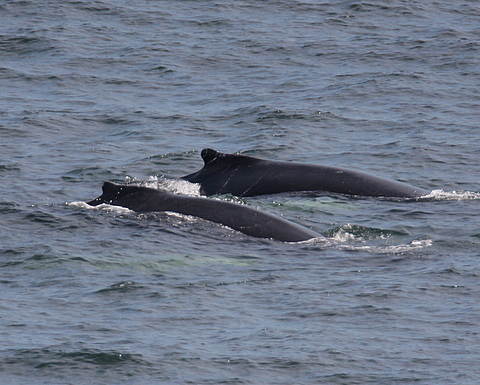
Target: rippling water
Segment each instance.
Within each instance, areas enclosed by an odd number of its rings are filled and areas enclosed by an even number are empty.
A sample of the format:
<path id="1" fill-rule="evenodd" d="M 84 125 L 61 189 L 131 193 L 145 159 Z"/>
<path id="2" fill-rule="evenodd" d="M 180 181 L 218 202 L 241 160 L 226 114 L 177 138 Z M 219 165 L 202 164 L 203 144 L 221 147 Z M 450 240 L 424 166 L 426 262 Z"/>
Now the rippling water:
<path id="1" fill-rule="evenodd" d="M 478 152 L 480 112 L 480 7 L 477 1 L 224 1 L 11 1 L 0 2 L 0 212 L 1 324 L 0 373 L 3 384 L 150 384 L 154 383 L 237 384 L 411 384 L 478 384 L 479 335 L 480 179 Z M 182 193 L 197 194 L 197 186 L 174 180 L 203 167 L 199 152 L 203 147 L 273 159 L 347 167 L 402 181 L 433 191 L 429 197 L 414 202 L 305 193 L 245 198 L 220 197 L 273 213 L 323 233 L 326 239 L 295 244 L 253 238 L 209 222 L 162 213 L 140 214 L 117 208 L 90 208 L 84 203 L 100 195 L 102 181 L 146 183 Z"/>

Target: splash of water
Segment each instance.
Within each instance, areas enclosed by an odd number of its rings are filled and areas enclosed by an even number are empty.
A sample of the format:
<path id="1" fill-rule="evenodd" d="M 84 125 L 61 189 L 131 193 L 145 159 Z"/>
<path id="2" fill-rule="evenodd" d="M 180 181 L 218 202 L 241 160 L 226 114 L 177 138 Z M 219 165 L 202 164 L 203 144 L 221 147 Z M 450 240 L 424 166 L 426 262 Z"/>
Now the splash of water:
<path id="1" fill-rule="evenodd" d="M 459 190 L 461 191 L 456 191 L 448 192 L 441 189 L 437 189 L 430 192 L 429 194 L 419 198 L 420 201 L 425 200 L 456 200 L 460 201 L 465 200 L 480 200 L 480 192 L 465 191 Z"/>

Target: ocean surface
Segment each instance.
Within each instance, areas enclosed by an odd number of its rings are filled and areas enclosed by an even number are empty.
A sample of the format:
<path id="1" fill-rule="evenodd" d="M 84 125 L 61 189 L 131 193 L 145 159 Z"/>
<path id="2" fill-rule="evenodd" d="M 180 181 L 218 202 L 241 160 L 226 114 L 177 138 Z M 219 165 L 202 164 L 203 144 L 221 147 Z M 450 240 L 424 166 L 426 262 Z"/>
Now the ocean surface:
<path id="1" fill-rule="evenodd" d="M 480 9 L 479 1 L 387 0 L 352 1 L 266 0 L 186 1 L 2 0 L 0 12 L 0 384 L 436 384 L 480 384 Z M 203 220 L 164 213 L 139 214 L 115 207 L 92 208 L 85 203 L 100 195 L 103 181 L 144 184 L 180 193 L 198 195 L 198 186 L 176 180 L 203 167 L 200 151 L 206 147 L 269 159 L 345 167 L 419 186 L 431 192 L 427 198 L 412 200 L 362 198 L 312 192 L 241 198 L 217 196 L 272 213 L 321 233 L 325 238 L 295 244 L 255 238 Z"/>

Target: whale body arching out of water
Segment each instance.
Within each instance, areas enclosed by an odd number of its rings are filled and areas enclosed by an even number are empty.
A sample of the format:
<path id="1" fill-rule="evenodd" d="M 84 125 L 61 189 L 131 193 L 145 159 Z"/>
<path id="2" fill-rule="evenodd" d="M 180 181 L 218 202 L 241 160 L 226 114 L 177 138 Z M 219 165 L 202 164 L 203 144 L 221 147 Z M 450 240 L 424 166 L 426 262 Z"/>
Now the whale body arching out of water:
<path id="1" fill-rule="evenodd" d="M 109 182 L 105 182 L 102 188 L 103 192 L 101 196 L 89 202 L 89 205 L 96 206 L 102 203 L 124 207 L 137 212 L 158 212 L 165 211 L 174 212 L 186 215 L 190 215 L 221 224 L 251 236 L 263 238 L 269 238 L 287 242 L 298 242 L 320 237 L 322 236 L 312 230 L 271 214 L 240 204 L 202 197 L 195 197 L 179 194 L 174 194 L 159 190 L 145 187 L 128 185 L 120 185 Z"/>
<path id="2" fill-rule="evenodd" d="M 357 171 L 334 167 L 288 162 L 266 160 L 244 155 L 221 153 L 215 150 L 207 148 L 202 150 L 201 155 L 205 164 L 201 170 L 181 178 L 187 181 L 200 184 L 200 191 L 202 195 L 229 194 L 242 197 L 297 191 L 320 191 L 360 196 L 406 198 L 417 198 L 427 195 L 429 191 L 403 183 Z"/>

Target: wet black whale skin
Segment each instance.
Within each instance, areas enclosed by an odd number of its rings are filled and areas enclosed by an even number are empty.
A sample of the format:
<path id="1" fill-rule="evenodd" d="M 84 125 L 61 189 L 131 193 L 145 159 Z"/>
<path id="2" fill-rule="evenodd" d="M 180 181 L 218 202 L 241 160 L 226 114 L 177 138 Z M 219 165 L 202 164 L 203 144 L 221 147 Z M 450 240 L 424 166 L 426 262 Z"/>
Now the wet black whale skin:
<path id="1" fill-rule="evenodd" d="M 320 191 L 360 196 L 383 197 L 416 198 L 426 195 L 428 191 L 414 186 L 361 172 L 340 168 L 318 165 L 266 160 L 258 158 L 242 155 L 221 153 L 209 148 L 202 150 L 201 155 L 205 164 L 203 168 L 197 172 L 187 175 L 181 178 L 194 183 L 198 183 L 202 186 L 200 191 L 202 195 L 230 194 L 243 197 L 297 191 Z"/>
<path id="2" fill-rule="evenodd" d="M 139 212 L 151 212 L 168 211 L 197 217 L 224 225 L 253 237 L 268 238 L 288 242 L 294 242 L 303 241 L 322 236 L 314 231 L 271 214 L 240 204 L 202 197 L 194 197 L 178 194 L 174 194 L 146 187 L 126 185 L 120 185 L 109 182 L 105 182 L 102 188 L 103 194 L 87 204 L 94 206 L 104 203 L 124 207 Z"/>

